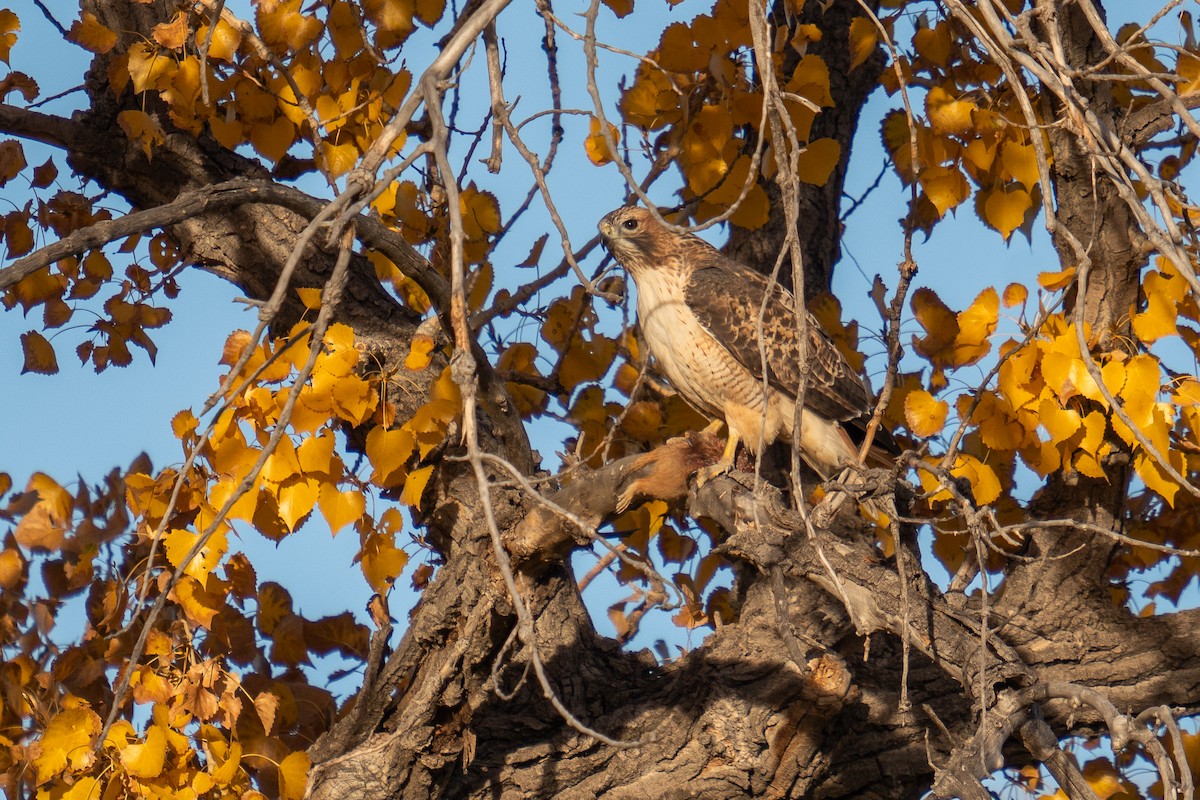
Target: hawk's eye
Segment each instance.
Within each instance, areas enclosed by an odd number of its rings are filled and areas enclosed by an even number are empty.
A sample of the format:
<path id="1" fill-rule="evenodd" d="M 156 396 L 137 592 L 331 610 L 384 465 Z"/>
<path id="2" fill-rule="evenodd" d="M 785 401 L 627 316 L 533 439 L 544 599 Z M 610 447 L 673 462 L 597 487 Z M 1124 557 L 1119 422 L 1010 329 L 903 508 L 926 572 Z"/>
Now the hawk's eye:
<path id="1" fill-rule="evenodd" d="M 627 219 L 621 223 L 623 228 L 628 231 L 633 231 L 637 229 L 638 225 L 637 220 L 633 219 Z"/>

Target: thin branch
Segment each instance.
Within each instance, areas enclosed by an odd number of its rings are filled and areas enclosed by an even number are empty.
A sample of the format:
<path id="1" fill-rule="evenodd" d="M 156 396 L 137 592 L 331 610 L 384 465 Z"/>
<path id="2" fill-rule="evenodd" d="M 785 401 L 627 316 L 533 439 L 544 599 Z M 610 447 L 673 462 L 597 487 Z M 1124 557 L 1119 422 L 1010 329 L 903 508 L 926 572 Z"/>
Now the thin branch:
<path id="1" fill-rule="evenodd" d="M 51 25 L 56 28 L 64 39 L 68 38 L 68 30 L 56 19 L 52 13 L 44 4 L 41 0 L 33 0 L 34 3 Z"/>

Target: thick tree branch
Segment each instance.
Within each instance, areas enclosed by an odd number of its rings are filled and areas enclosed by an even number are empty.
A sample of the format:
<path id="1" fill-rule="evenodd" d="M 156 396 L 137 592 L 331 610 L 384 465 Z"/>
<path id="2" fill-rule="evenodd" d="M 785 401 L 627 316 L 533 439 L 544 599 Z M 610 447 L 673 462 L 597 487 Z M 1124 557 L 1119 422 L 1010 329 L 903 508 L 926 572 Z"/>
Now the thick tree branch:
<path id="1" fill-rule="evenodd" d="M 298 190 L 269 181 L 235 178 L 222 183 L 185 192 L 168 204 L 128 214 L 113 220 L 104 220 L 70 234 L 15 261 L 0 271 L 0 290 L 7 288 L 41 268 L 62 258 L 87 251 L 131 235 L 176 224 L 200 214 L 251 203 L 260 203 L 288 208 L 310 219 L 315 217 L 327 203 Z M 438 307 L 444 307 L 448 294 L 445 279 L 434 271 L 426 259 L 399 236 L 376 218 L 364 217 L 356 220 L 357 238 L 366 245 L 385 252 L 405 275 L 416 281 Z"/>
<path id="2" fill-rule="evenodd" d="M 0 102 L 0 131 L 11 135 L 33 140 L 65 149 L 77 147 L 86 134 L 86 129 L 76 121 L 57 116 L 29 110 Z"/>

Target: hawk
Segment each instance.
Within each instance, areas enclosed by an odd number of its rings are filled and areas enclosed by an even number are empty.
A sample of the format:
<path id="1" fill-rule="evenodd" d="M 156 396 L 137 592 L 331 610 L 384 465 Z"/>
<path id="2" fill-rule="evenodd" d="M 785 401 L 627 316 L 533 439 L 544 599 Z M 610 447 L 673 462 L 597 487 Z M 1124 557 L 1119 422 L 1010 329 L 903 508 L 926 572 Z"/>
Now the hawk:
<path id="1" fill-rule="evenodd" d="M 758 454 L 775 440 L 792 441 L 797 390 L 802 373 L 807 375 L 799 442 L 802 459 L 825 480 L 856 459 L 872 412 L 871 393 L 812 315 L 808 314 L 806 363 L 801 363 L 794 296 L 758 272 L 732 260 L 699 237 L 670 232 L 644 208 L 627 206 L 605 215 L 598 225 L 605 246 L 632 277 L 638 289 L 637 318 L 646 342 L 658 366 L 681 396 L 704 416 L 725 421 L 730 437 L 713 475 L 731 469 L 739 441 Z M 900 452 L 889 434 L 881 428 L 872 446 L 872 464 L 890 466 L 887 454 Z M 770 392 L 764 392 L 763 375 L 765 361 Z"/>

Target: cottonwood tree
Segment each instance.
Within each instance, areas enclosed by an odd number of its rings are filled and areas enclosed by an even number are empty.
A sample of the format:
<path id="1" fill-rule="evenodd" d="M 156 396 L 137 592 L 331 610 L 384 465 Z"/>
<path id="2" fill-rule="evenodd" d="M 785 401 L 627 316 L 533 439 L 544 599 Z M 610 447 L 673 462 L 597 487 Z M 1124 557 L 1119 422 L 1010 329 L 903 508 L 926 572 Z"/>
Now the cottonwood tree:
<path id="1" fill-rule="evenodd" d="M 1197 737 L 1178 721 L 1200 707 L 1200 611 L 1174 610 L 1200 563 L 1200 396 L 1195 214 L 1184 188 L 1197 142 L 1200 56 L 1182 0 L 1137 6 L 1132 24 L 1111 25 L 1099 0 L 788 0 L 769 6 L 732 0 L 673 12 L 659 0 L 596 0 L 586 8 L 481 0 L 447 8 L 442 0 L 260 0 L 256 3 L 85 0 L 76 18 L 43 6 L 0 12 L 0 59 L 27 47 L 21 22 L 54 15 L 67 46 L 93 54 L 71 115 L 45 111 L 35 75 L 7 72 L 0 114 L 0 179 L 15 202 L 4 218 L 3 304 L 28 319 L 22 372 L 53 373 L 73 354 L 98 371 L 150 358 L 179 295 L 179 271 L 197 267 L 227 279 L 259 309 L 257 328 L 228 334 L 221 389 L 167 421 L 181 448 L 174 464 L 133 463 L 87 485 L 36 472 L 22 491 L 3 475 L 2 784 L 10 797 L 853 797 L 989 797 L 985 784 L 1065 797 L 1192 797 Z M 674 225 L 726 227 L 725 251 L 796 289 L 857 366 L 860 330 L 829 296 L 853 134 L 873 91 L 892 104 L 879 133 L 901 186 L 903 250 L 875 287 L 877 417 L 909 447 L 892 472 L 852 470 L 825 486 L 779 461 L 693 486 L 688 477 L 718 457 L 723 442 L 660 381 L 623 307 L 625 283 L 601 275 L 594 220 L 572 213 L 582 185 L 618 169 L 632 201 L 658 203 Z M 305 588 L 261 581 L 236 537 L 321 537 L 358 536 L 360 576 L 376 593 L 369 608 L 314 620 L 297 613 Z M 956 215 L 985 223 L 966 262 L 1045 225 L 1059 261 L 1036 275 L 1003 275 L 958 312 L 932 289 L 948 276 L 920 274 L 911 246 Z M 712 631 L 688 652 L 633 652 L 620 644 L 651 623 Z M 599 635 L 580 588 L 606 570 L 630 593 L 606 612 L 621 641 Z M 360 671 L 361 689 L 336 698 L 309 660 L 334 653 Z M 54 616 L 74 603 L 87 619 L 82 636 L 65 646 L 50 635 Z M 553 465 L 530 446 L 554 419 L 571 428 Z M 409 615 L 388 604 L 398 579 L 422 590 Z M 658 26 L 650 52 L 628 52 L 623 32 Z M 585 153 L 593 165 L 562 178 L 564 154 Z M 36 141 L 58 151 L 38 167 L 26 161 Z M 867 497 L 891 513 L 868 519 L 857 502 Z M 541 85 L 511 74 L 534 60 Z M 1091 755 L 1063 741 L 1110 745 Z"/>

